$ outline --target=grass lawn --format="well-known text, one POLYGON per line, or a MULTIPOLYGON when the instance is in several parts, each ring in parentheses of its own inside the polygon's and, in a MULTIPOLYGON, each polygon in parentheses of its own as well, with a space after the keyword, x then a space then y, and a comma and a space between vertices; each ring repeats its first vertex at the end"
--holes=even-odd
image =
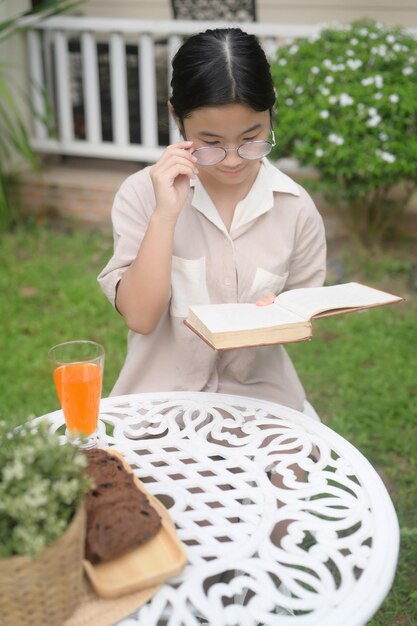
MULTIPOLYGON (((383 256, 353 253, 347 245, 330 247, 330 253, 344 268, 343 281, 358 280, 407 297, 406 303, 369 310, 365 312, 315 321, 312 342, 290 345, 289 350, 306 388, 308 396, 325 423, 349 440, 364 453, 381 475, 389 490, 399 517, 402 543, 399 565, 393 589, 369 626, 415 626, 417 622, 417 451, 417 295, 409 289, 408 282, 412 266, 416 261, 416 241, 406 241, 395 249, 387 250, 383 256)), ((0 385, 1 389, 0 418, 14 424, 59 408, 47 359, 47 350, 55 343, 76 338, 93 339, 105 345, 106 357, 103 396, 108 395, 124 360, 126 332, 122 319, 114 312, 97 285, 96 276, 111 254, 111 235, 62 227, 58 229, 46 228, 22 228, 12 234, 2 235, 0 242, 0 302, 2 330, 0 337, 0 385)))

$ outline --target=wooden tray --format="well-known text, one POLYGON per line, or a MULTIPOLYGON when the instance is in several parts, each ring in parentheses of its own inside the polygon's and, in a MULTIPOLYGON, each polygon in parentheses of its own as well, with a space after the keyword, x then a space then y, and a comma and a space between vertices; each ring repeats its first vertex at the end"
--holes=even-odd
POLYGON ((123 595, 158 585, 179 574, 187 562, 187 556, 183 545, 177 537, 175 527, 167 511, 160 501, 146 491, 143 485, 133 473, 132 469, 121 455, 113 450, 108 451, 118 458, 129 473, 133 474, 135 482, 139 490, 145 494, 150 504, 156 509, 162 520, 161 528, 155 536, 144 544, 113 560, 95 565, 91 564, 88 560, 84 560, 84 567, 87 575, 97 595, 104 598, 116 598, 123 595))

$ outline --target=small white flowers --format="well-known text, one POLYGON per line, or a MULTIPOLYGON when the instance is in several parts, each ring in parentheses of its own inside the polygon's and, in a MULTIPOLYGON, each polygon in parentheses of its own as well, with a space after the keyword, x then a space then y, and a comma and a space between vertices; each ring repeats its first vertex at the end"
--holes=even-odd
POLYGON ((351 44, 355 46, 356 45, 359 43, 357 38, 352 38, 350 41, 351 44))
POLYGON ((289 53, 293 55, 294 54, 297 52, 298 52, 299 49, 298 45, 295 44, 293 45, 289 48, 289 53))
POLYGON ((409 66, 407 66, 402 70, 402 74, 405 76, 407 76, 413 73, 413 68, 409 66))
POLYGON ((325 78, 325 82, 328 84, 332 84, 334 82, 334 78, 332 76, 328 76, 325 78))
POLYGON ((328 136, 328 138, 329 142, 338 145, 343 145, 344 143, 344 139, 342 136, 332 133, 328 136))
POLYGON ((283 66, 287 65, 287 60, 284 58, 280 58, 278 62, 280 66, 283 66))
POLYGON ((286 105, 291 106, 295 103, 294 102, 292 98, 287 98, 285 101, 286 105))
POLYGON ((314 74, 318 74, 320 72, 320 68, 316 66, 313 66, 310 71, 314 74))
POLYGON ((349 68, 355 71, 356 70, 360 68, 363 64, 361 60, 359 59, 348 59, 346 63, 349 68))
POLYGON ((352 97, 348 94, 346 93, 342 93, 341 95, 340 93, 339 100, 340 106, 344 107, 347 106, 352 105, 354 101, 352 97))
POLYGON ((377 150, 376 153, 382 160, 388 163, 394 163, 396 160, 396 156, 386 151, 377 150))
POLYGON ((371 117, 366 123, 368 127, 373 127, 378 126, 382 119, 379 115, 374 115, 376 116, 371 117))
POLYGON ((315 156, 319 158, 323 157, 324 155, 324 151, 320 148, 319 148, 315 150, 315 156))
POLYGON ((378 55, 382 57, 386 57, 388 50, 387 46, 384 44, 379 45, 381 46, 376 46, 372 48, 371 49, 372 54, 378 55))
POLYGON ((374 127, 378 125, 382 120, 381 116, 379 114, 377 109, 373 107, 372 107, 368 109, 368 114, 369 118, 366 123, 368 127, 374 127))
POLYGON ((391 94, 389 97, 389 101, 394 104, 399 102, 399 96, 396 94, 391 94))
POLYGON ((320 117, 323 119, 327 119, 329 116, 329 111, 327 110, 322 110, 320 113, 320 117))
POLYGON ((386 41, 389 43, 395 43, 396 39, 395 39, 394 35, 389 34, 386 38, 386 41))
POLYGON ((337 64, 333 64, 329 59, 325 59, 323 62, 323 66, 327 69, 331 71, 336 72, 343 71, 345 68, 345 64, 341 63, 337 64))
POLYGON ((379 75, 368 77, 362 79, 361 83, 363 86, 367 86, 374 85, 379 89, 381 89, 382 88, 384 84, 383 77, 379 75))

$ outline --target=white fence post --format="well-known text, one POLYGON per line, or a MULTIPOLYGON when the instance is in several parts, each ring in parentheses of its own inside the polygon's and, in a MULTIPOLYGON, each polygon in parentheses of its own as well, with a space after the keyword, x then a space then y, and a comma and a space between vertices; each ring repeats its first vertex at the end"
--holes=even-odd
POLYGON ((61 31, 57 31, 54 35, 55 65, 55 75, 56 91, 57 111, 59 138, 64 144, 74 139, 74 129, 70 85, 70 80, 69 63, 67 35, 61 31))
POLYGON ((125 43, 123 37, 120 33, 112 33, 110 37, 110 65, 111 87, 112 116, 113 138, 113 142, 119 145, 129 145, 129 117, 127 87, 127 79, 126 58, 125 43))
POLYGON ((86 126, 86 136, 89 141, 96 144, 102 141, 101 118, 100 95, 100 89, 98 73, 97 45, 93 34, 89 32, 83 32, 81 39, 81 49, 83 73, 83 95, 86 126))

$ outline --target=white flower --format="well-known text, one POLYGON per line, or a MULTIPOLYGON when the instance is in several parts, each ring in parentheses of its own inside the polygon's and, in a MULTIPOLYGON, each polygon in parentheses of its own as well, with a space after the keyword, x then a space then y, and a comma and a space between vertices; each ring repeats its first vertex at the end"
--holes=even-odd
POLYGON ((378 115, 378 112, 376 108, 372 107, 368 109, 368 115, 371 117, 378 115))
POLYGON ((368 34, 368 30, 365 28, 363 28, 359 30, 360 35, 363 35, 361 36, 366 37, 368 34))
POLYGON ((369 38, 373 40, 377 38, 379 36, 375 33, 370 33, 369 38))
POLYGON ((333 83, 334 82, 334 78, 332 76, 328 76, 325 78, 325 82, 329 84, 333 83))
POLYGON ((389 100, 391 103, 395 103, 399 102, 399 96, 396 94, 392 94, 389 96, 389 100))
POLYGON ((319 67, 315 66, 313 66, 310 71, 314 74, 318 74, 320 71, 319 67))
POLYGON ((386 38, 387 42, 390 43, 394 43, 396 41, 395 37, 391 34, 389 34, 386 38))
POLYGON ((376 94, 375 92, 374 99, 378 100, 382 99, 383 95, 381 92, 377 92, 376 94))
POLYGON ((320 113, 320 117, 323 119, 325 119, 329 117, 329 111, 327 110, 322 110, 320 113))
POLYGON ((350 41, 351 44, 353 45, 357 45, 358 43, 358 39, 356 38, 352 38, 350 41))
POLYGON ((383 80, 382 76, 378 75, 374 77, 374 83, 377 88, 380 89, 383 87, 383 80))
POLYGON ((298 45, 295 44, 293 45, 289 48, 289 53, 291 54, 295 54, 299 49, 298 45))
POLYGON ((348 59, 346 63, 350 69, 355 70, 361 67, 362 65, 362 61, 358 59, 348 59))
POLYGON ((339 99, 335 96, 333 95, 329 97, 329 100, 328 98, 330 104, 336 104, 338 100, 339 99))
POLYGON ((383 44, 379 45, 381 46, 378 46, 371 48, 371 52, 374 54, 379 55, 383 57, 385 57, 387 53, 387 46, 383 44))
POLYGON ((364 86, 368 86, 372 85, 374 81, 373 77, 368 77, 361 80, 361 84, 364 86))
POLYGON ((378 136, 381 141, 387 141, 388 139, 388 135, 385 133, 380 133, 378 136))
POLYGON ((407 76, 413 73, 413 68, 412 68, 408 66, 402 70, 402 74, 405 76, 407 76))
POLYGON ((304 90, 302 86, 297 86, 295 90, 295 91, 297 94, 301 94, 305 91, 304 90))
POLYGON ((367 126, 370 127, 374 127, 378 125, 382 120, 382 119, 379 115, 375 115, 375 116, 370 118, 367 122, 367 126))
POLYGON ((328 137, 329 142, 333 143, 337 145, 343 145, 344 143, 344 138, 340 136, 333 133, 331 133, 328 137))
POLYGON ((330 94, 330 90, 327 87, 321 86, 319 88, 322 95, 326 96, 330 94))
POLYGON ((294 103, 293 99, 291 98, 287 98, 285 101, 285 103, 289 106, 293 105, 294 103))
POLYGON ((353 54, 355 54, 353 50, 349 49, 346 51, 346 55, 350 57, 353 56, 355 55, 353 54))
POLYGON ((342 107, 345 106, 349 106, 349 105, 353 104, 354 100, 353 99, 350 95, 346 93, 342 93, 339 98, 339 102, 342 107))
POLYGON ((283 58, 281 59, 280 59, 278 63, 280 64, 278 65, 285 66, 287 64, 287 60, 283 58))
POLYGON ((395 45, 394 43, 393 50, 396 52, 400 52, 402 50, 402 46, 401 45, 396 43, 395 45))
POLYGON ((317 150, 316 148, 315 154, 318 158, 322 157, 324 155, 324 151, 320 148, 318 148, 317 150))
POLYGON ((376 152, 380 158, 386 162, 391 163, 395 162, 396 160, 396 156, 386 151, 382 151, 378 150, 376 152))

